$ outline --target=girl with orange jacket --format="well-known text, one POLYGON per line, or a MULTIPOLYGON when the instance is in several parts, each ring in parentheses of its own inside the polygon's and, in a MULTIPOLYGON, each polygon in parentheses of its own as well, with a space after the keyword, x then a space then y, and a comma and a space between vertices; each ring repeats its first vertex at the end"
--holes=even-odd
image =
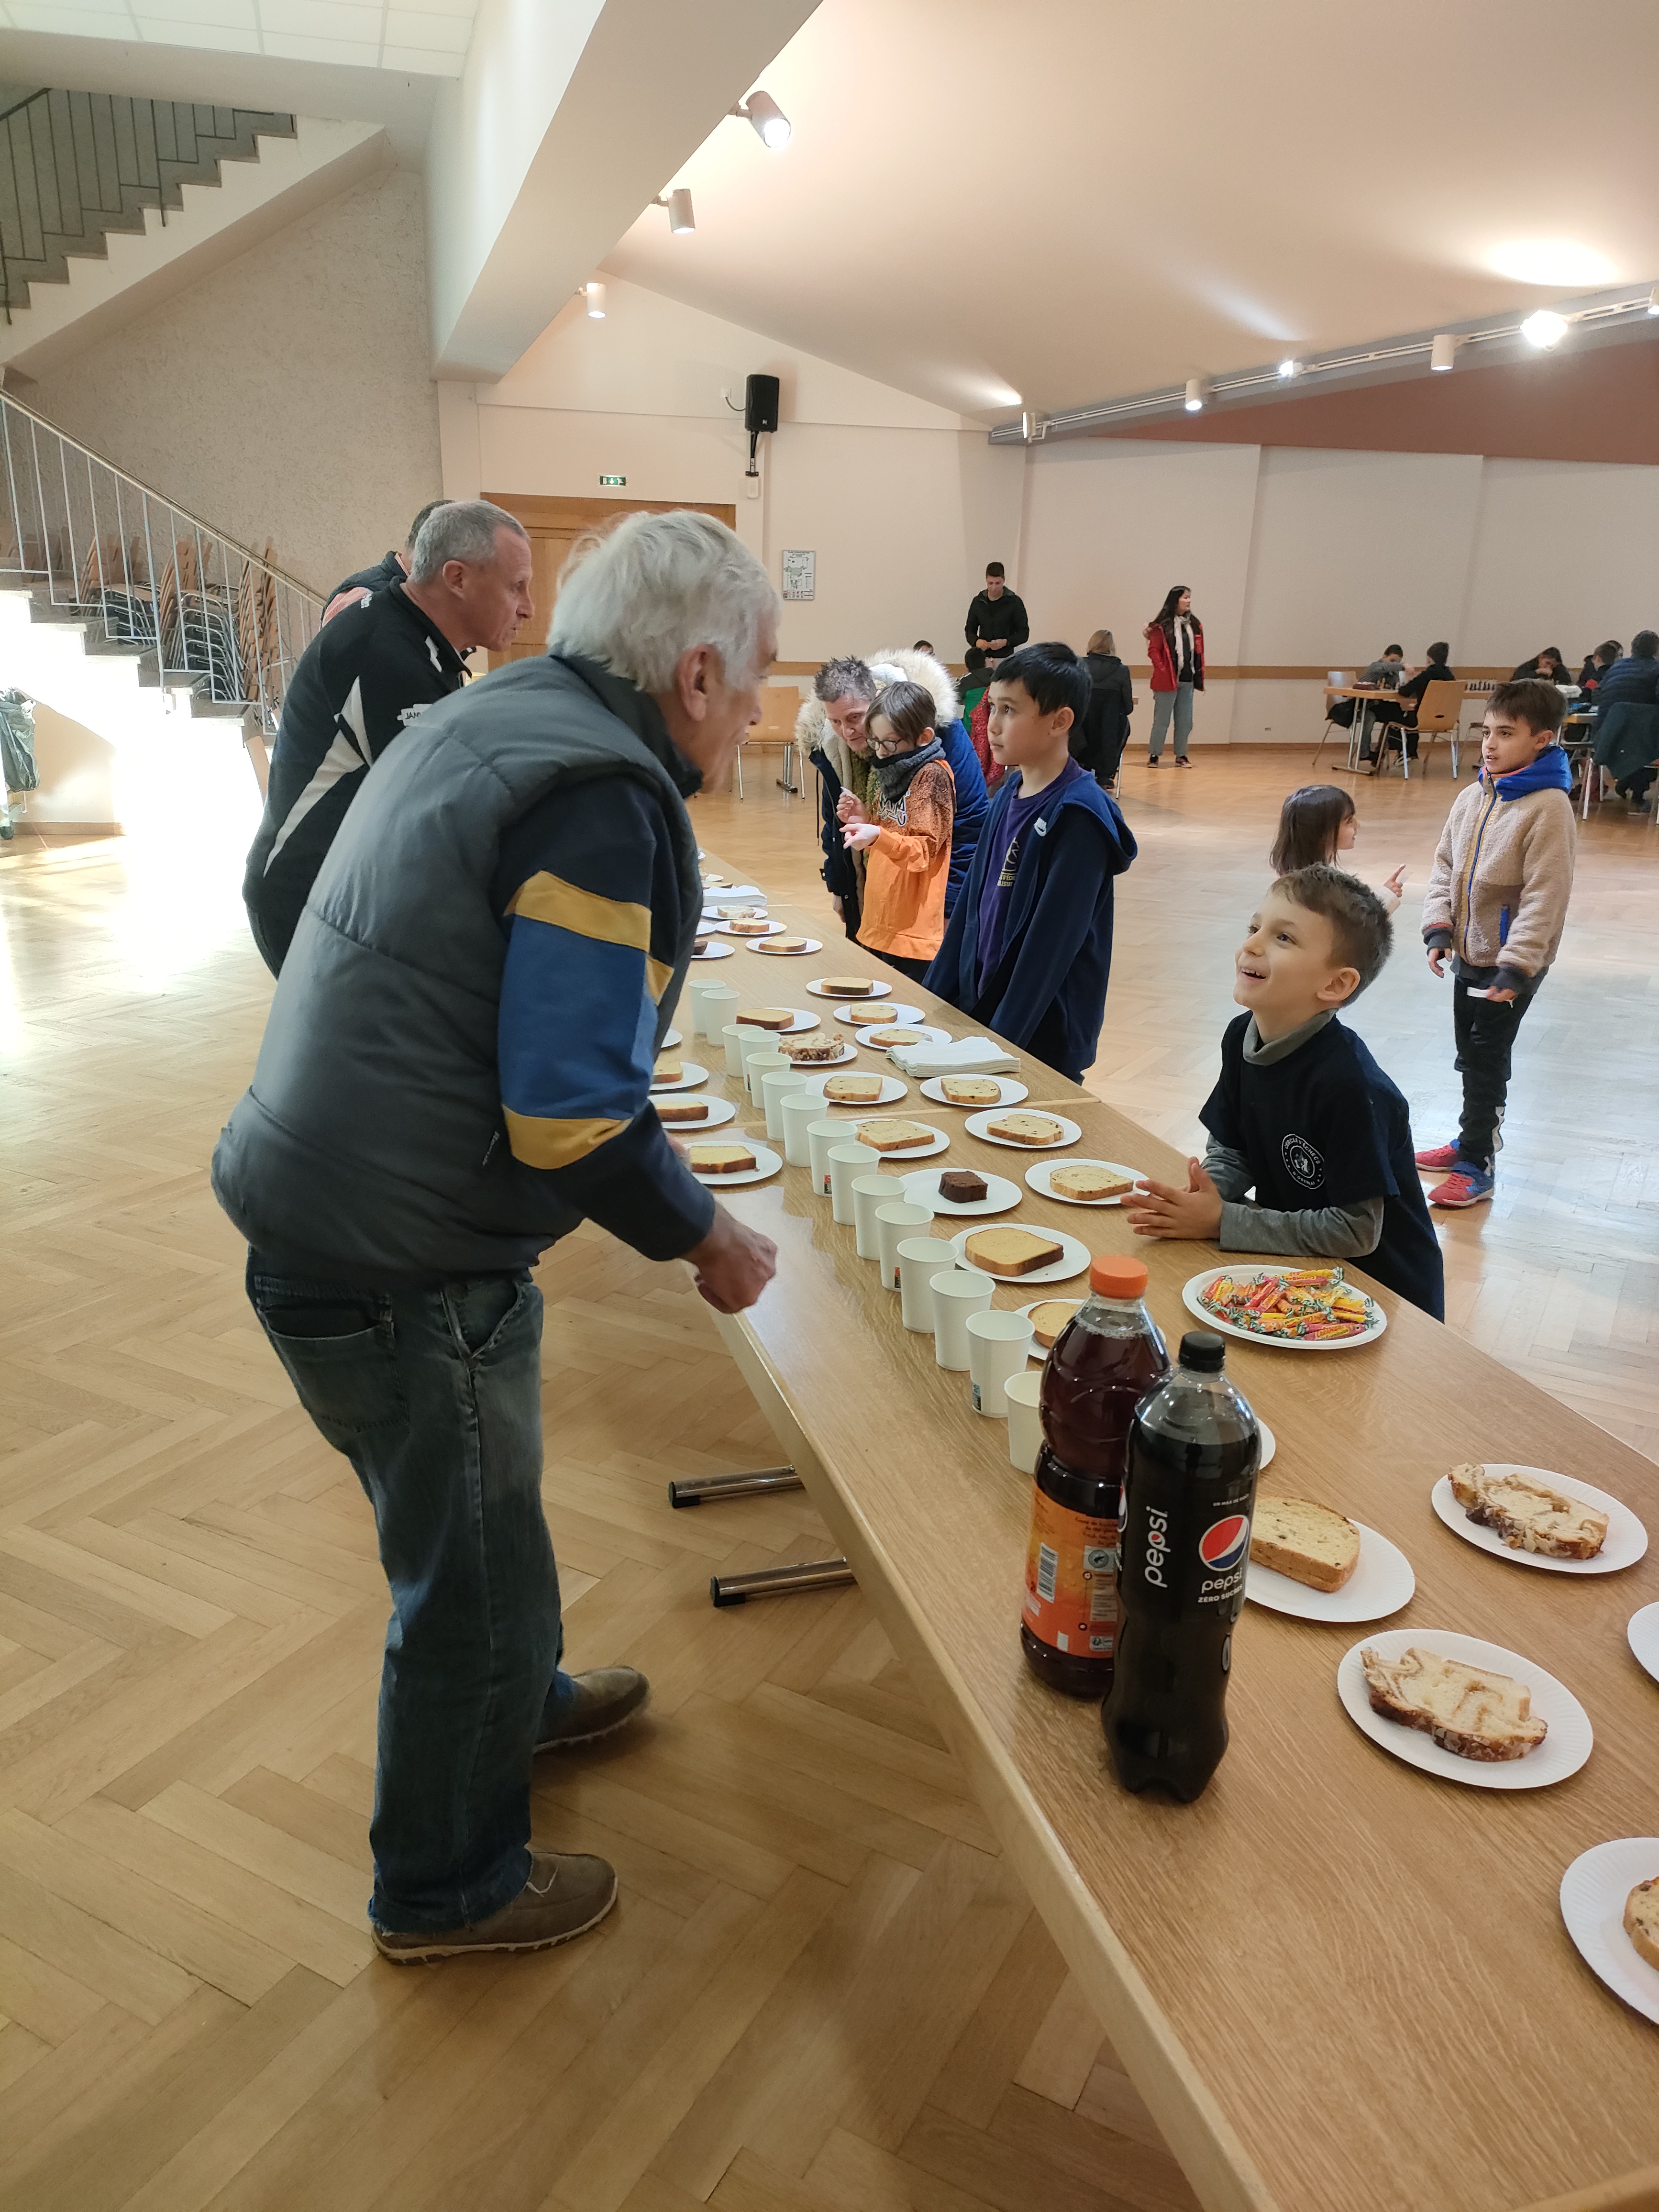
POLYGON ((942 944, 955 805, 955 781, 934 727, 935 703, 932 692, 921 684, 902 680, 883 689, 869 708, 866 726, 876 764, 876 782, 868 808, 850 793, 843 793, 837 809, 845 845, 866 854, 866 882, 859 942, 918 981, 942 944))

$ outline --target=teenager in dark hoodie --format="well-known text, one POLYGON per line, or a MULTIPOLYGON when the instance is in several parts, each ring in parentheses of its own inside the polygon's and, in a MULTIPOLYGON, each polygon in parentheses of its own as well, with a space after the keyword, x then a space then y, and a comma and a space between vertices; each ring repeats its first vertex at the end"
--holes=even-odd
POLYGON ((1095 1058, 1109 975, 1115 877, 1135 858, 1136 843, 1115 802, 1069 751, 1070 733, 1089 708, 1091 684, 1085 666, 1066 644, 1030 644, 1001 661, 991 690, 990 745, 1008 772, 993 795, 967 883, 955 905, 945 940, 924 981, 943 1000, 1077 1081, 1095 1058))

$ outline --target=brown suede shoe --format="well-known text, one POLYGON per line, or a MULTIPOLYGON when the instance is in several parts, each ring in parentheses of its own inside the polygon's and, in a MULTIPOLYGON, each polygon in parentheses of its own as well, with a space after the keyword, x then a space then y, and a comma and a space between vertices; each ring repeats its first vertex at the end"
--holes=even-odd
POLYGON ((567 1702, 556 1727, 536 1741, 536 1752, 570 1748, 592 1743, 617 1731, 643 1711, 649 1699, 649 1682, 640 1671, 624 1665, 594 1669, 573 1677, 577 1694, 567 1702))
POLYGON ((413 1963, 477 1952, 536 1951, 557 1946, 592 1929, 611 1911, 617 1898, 617 1875, 608 1863, 594 1856, 539 1851, 532 1847, 530 1875, 523 1890, 507 1906, 480 1923, 447 1931, 410 1933, 386 1930, 370 1923, 374 1941, 380 1954, 396 1963, 413 1963))

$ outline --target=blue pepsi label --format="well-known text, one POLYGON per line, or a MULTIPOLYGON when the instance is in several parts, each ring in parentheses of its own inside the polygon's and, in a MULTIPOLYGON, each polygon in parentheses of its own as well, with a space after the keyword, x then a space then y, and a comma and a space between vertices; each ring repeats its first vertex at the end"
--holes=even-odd
POLYGON ((1152 1611, 1167 1618, 1223 1612, 1235 1616, 1242 1600, 1249 1556, 1253 1481, 1240 1486, 1231 1497, 1200 1498, 1187 1492, 1181 1480, 1146 1480, 1145 1468, 1131 1467, 1122 1546, 1122 1585, 1127 1602, 1146 1601, 1152 1611))

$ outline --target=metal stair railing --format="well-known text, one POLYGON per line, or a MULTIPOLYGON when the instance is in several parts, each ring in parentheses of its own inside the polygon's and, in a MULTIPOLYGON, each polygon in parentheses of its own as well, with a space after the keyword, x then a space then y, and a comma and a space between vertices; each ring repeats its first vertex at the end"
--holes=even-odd
POLYGON ((0 391, 0 587, 15 579, 50 611, 85 623, 87 650, 137 650, 142 681, 190 685, 201 699, 257 715, 260 730, 274 738, 291 671, 320 625, 323 601, 275 565, 269 543, 263 556, 244 546, 83 447, 10 394, 0 391))
POLYGON ((180 209, 184 182, 216 183, 222 160, 258 158, 257 136, 294 137, 296 126, 292 114, 49 88, 38 90, 0 112, 0 304, 9 324, 13 307, 29 305, 29 282, 67 278, 66 254, 101 254, 110 230, 143 231, 145 209, 180 209))

